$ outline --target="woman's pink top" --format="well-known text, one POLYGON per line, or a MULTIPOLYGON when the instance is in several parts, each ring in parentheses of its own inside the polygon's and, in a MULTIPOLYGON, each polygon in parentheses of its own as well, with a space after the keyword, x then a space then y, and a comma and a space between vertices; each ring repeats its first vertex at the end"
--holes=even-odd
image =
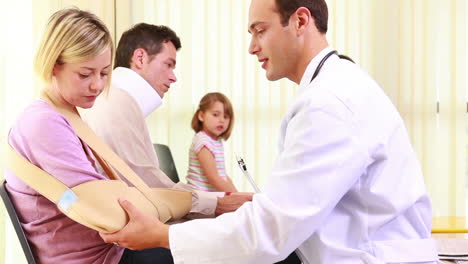
MULTIPOLYGON (((10 171, 6 170, 7 187, 17 211, 18 215, 37 260, 40 263, 80 264, 95 263, 115 264, 119 262, 124 249, 111 244, 105 244, 97 232, 70 219, 59 211, 56 205, 26 185, 10 171)), ((66 119, 45 102, 40 99, 32 103, 19 117, 11 130, 9 137, 9 143, 16 151, 32 163, 50 174, 69 187, 73 187, 89 180, 106 180, 107 178, 97 173, 88 146, 82 143, 66 119)))

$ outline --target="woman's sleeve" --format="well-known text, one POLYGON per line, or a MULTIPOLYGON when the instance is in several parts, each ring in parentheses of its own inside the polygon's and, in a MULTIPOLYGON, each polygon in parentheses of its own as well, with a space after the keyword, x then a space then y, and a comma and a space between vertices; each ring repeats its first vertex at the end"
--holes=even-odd
POLYGON ((83 145, 71 126, 63 116, 57 113, 50 112, 35 114, 33 113, 17 123, 10 133, 10 143, 15 150, 32 163, 50 174, 69 187, 73 187, 87 181, 106 179, 105 177, 99 174, 93 166, 94 161, 87 156, 83 145))

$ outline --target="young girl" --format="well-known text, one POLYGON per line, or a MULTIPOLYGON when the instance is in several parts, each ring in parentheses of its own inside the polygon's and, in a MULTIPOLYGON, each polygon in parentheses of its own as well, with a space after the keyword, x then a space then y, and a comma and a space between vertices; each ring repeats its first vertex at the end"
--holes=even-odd
POLYGON ((201 100, 198 109, 193 116, 191 125, 196 133, 189 151, 189 166, 187 179, 188 183, 201 190, 210 191, 237 192, 237 190, 230 179, 227 175, 225 170, 224 151, 222 140, 227 140, 231 133, 234 121, 234 115, 231 103, 227 97, 220 93, 215 92, 206 94, 201 100))

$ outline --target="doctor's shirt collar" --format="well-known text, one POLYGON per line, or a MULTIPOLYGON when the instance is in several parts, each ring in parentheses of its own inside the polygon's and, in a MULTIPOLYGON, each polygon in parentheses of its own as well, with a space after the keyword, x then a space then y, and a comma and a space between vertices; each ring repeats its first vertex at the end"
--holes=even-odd
POLYGON ((309 85, 312 77, 321 60, 332 50, 330 46, 328 46, 318 53, 309 63, 304 73, 300 82, 300 87, 298 93, 299 93, 309 85))

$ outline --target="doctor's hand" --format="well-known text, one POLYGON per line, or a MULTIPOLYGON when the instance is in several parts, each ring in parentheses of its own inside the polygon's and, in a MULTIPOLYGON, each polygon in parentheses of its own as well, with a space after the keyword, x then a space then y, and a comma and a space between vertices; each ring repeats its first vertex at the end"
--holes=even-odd
POLYGON ((232 193, 229 195, 223 197, 219 197, 217 201, 217 206, 215 210, 215 215, 217 216, 223 214, 223 213, 232 212, 236 210, 246 202, 251 201, 252 201, 253 193, 243 193, 237 192, 239 193, 232 193))
POLYGON ((162 247, 169 248, 169 226, 162 223, 155 217, 145 215, 131 203, 124 199, 119 199, 119 203, 129 216, 129 221, 123 229, 113 233, 99 233, 103 240, 108 243, 117 243, 118 246, 128 248, 134 250, 140 250, 149 248, 162 247))

